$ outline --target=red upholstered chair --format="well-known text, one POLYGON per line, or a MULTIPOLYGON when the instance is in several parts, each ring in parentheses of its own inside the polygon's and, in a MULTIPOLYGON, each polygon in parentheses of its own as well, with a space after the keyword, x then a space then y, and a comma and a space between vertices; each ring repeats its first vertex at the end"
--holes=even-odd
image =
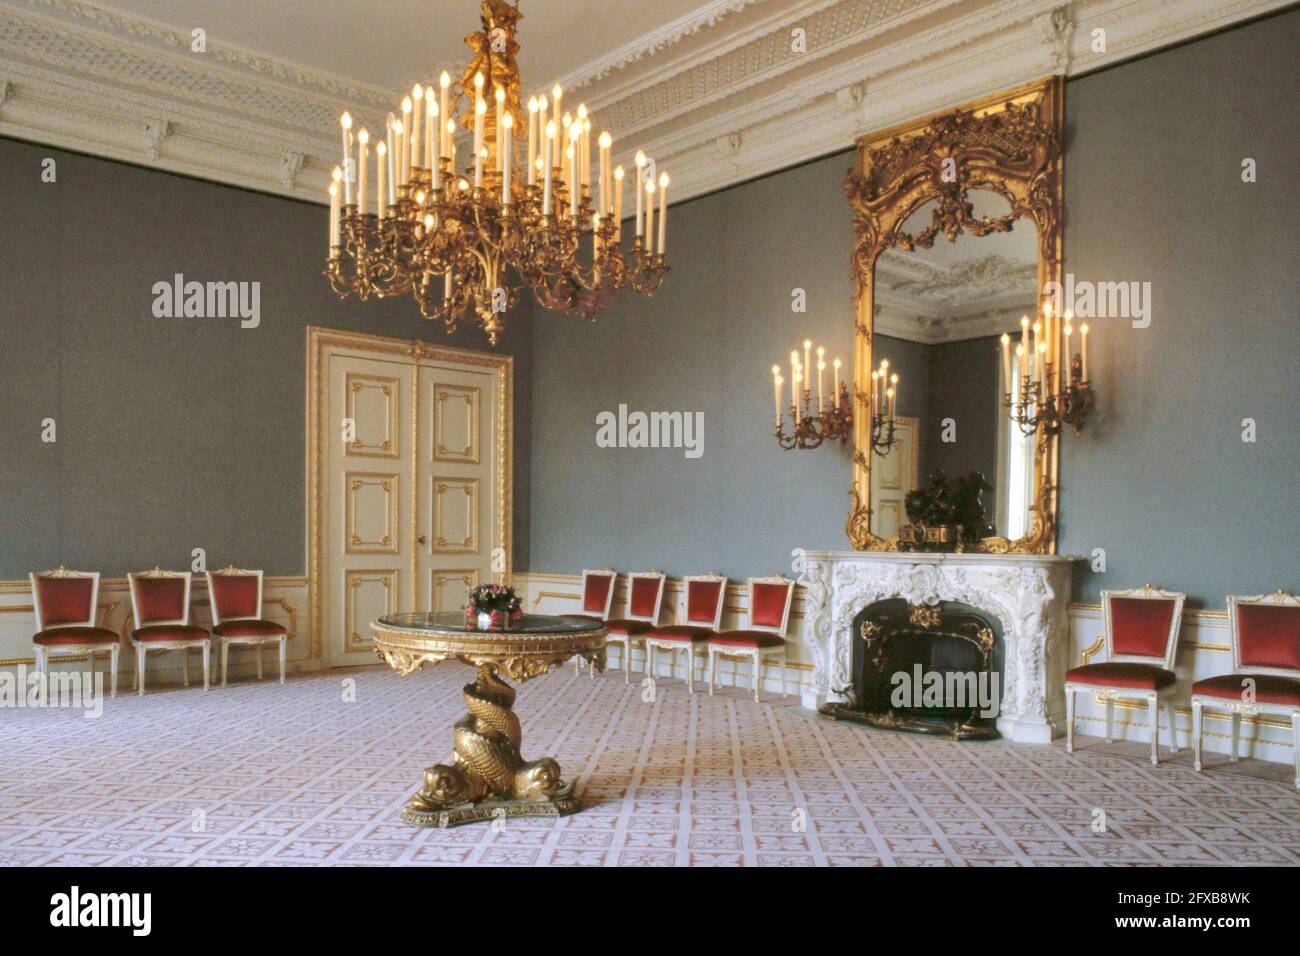
POLYGON ((189 687, 189 650, 202 650, 205 691, 210 687, 211 639, 207 630, 190 624, 190 599, 191 577, 190 572, 166 572, 155 567, 154 571, 128 574, 135 628, 131 631, 131 639, 136 651, 137 693, 144 695, 146 654, 150 651, 182 650, 184 685, 189 687))
POLYGON ((782 697, 786 695, 786 657, 784 636, 788 623, 794 590, 794 582, 779 574, 768 578, 749 578, 749 629, 720 632, 708 639, 709 694, 713 696, 717 655, 722 654, 741 655, 752 659, 754 670, 754 700, 759 703, 761 667, 762 663, 780 660, 782 668, 782 697))
POLYGON ((607 644, 620 644, 622 649, 622 660, 626 683, 630 684, 630 663, 632 646, 643 643, 643 635, 654 628, 658 620, 664 592, 665 577, 661 572, 653 571, 629 574, 627 611, 624 617, 606 621, 607 644))
POLYGON ((1147 700, 1151 735, 1151 763, 1158 764, 1159 702, 1163 700, 1166 706, 1171 752, 1178 753, 1172 696, 1175 688, 1176 676, 1173 670, 1185 594, 1160 590, 1148 584, 1143 588, 1121 591, 1101 591, 1107 661, 1073 668, 1064 675, 1067 710, 1067 752, 1073 752, 1073 725, 1075 694, 1080 691, 1100 696, 1105 702, 1105 740, 1112 743, 1113 700, 1139 698, 1147 700))
MULTIPOLYGON (((582 576, 581 612, 567 616, 602 622, 608 619, 612 605, 618 573, 606 568, 601 570, 584 570, 582 576)), ((575 655, 574 662, 575 670, 581 670, 583 659, 575 655)), ((588 666, 594 679, 594 667, 588 666)))
POLYGON ((1229 596, 1227 600, 1232 633, 1233 673, 1198 681, 1193 685, 1191 702, 1195 770, 1202 770, 1202 712, 1204 707, 1230 712, 1232 728, 1230 760, 1236 762, 1241 714, 1289 716, 1294 739, 1296 771, 1295 787, 1300 790, 1300 598, 1280 590, 1272 594, 1251 597, 1229 596))
POLYGON ((282 625, 263 619, 263 572, 259 570, 240 570, 232 566, 217 572, 207 572, 206 576, 212 611, 213 624, 212 633, 221 640, 222 687, 227 686, 230 649, 232 645, 250 646, 256 651, 258 680, 263 679, 263 663, 262 646, 269 644, 279 644, 280 683, 285 684, 287 629, 282 625))
POLYGON ((93 685, 96 653, 107 652, 110 657, 110 694, 115 698, 118 684, 120 638, 114 631, 95 626, 98 603, 99 576, 98 572, 75 572, 61 567, 54 571, 29 574, 32 589, 36 628, 33 640, 36 669, 45 674, 51 657, 87 655, 93 685))
POLYGON ((715 635, 720 626, 725 600, 727 578, 714 572, 708 575, 684 577, 687 601, 684 624, 664 627, 656 627, 646 633, 644 637, 647 657, 647 674, 654 677, 655 650, 664 650, 673 655, 669 660, 675 664, 676 652, 685 652, 687 659, 687 674, 688 692, 693 693, 694 670, 697 658, 696 650, 706 648, 708 640, 715 635))

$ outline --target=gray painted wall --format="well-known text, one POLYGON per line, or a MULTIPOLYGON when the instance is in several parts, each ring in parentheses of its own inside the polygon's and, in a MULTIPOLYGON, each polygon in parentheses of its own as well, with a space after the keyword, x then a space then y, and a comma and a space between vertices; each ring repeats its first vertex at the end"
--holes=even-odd
POLYGON ((1185 591, 1204 606, 1223 607, 1226 595, 1300 588, 1300 416, 1296 399, 1300 362, 1300 245, 1296 238, 1300 193, 1295 112, 1300 86, 1296 70, 1277 70, 1300 46, 1300 12, 1294 11, 1067 84, 1065 265, 1078 279, 1151 281, 1153 321, 1146 330, 1117 319, 1096 320, 1089 367, 1100 396, 1100 408, 1083 436, 1062 443, 1060 550, 1071 554, 1106 549, 1106 574, 1079 573, 1076 595, 1094 601, 1099 589, 1155 583, 1185 591), (1243 157, 1258 161, 1258 182, 1241 182, 1243 157), (1242 419, 1257 420, 1258 442, 1242 443, 1242 419))
MULTIPOLYGON (((1209 606, 1222 606, 1225 594, 1300 587, 1297 569, 1297 366, 1296 140, 1291 118, 1300 89, 1295 71, 1279 70, 1297 46, 1300 14, 1291 12, 1067 84, 1066 267, 1081 278, 1149 280, 1154 285, 1155 315, 1151 328, 1137 332, 1112 321, 1094 322, 1092 369, 1102 406, 1083 437, 1063 439, 1061 552, 1107 548, 1108 573, 1078 575, 1075 599, 1096 601, 1099 588, 1159 582, 1209 606), (1243 155, 1259 161, 1260 183, 1243 185, 1239 175, 1243 155), (1241 418, 1259 421, 1259 442, 1240 443, 1241 418)), ((673 208, 669 240, 673 271, 654 300, 626 300, 594 326, 541 315, 534 339, 532 567, 572 573, 585 566, 658 567, 676 574, 719 568, 736 579, 788 567, 791 547, 843 548, 851 466, 845 449, 782 452, 771 437, 771 364, 808 336, 847 358, 852 336, 851 227, 840 181, 851 160, 847 152, 673 208), (696 462, 668 450, 597 449, 594 416, 622 402, 635 409, 703 410, 707 452, 696 462), (808 290, 808 315, 790 314, 790 289, 808 290)))
MULTIPOLYGON (((212 567, 232 562, 282 575, 305 574, 305 328, 310 324, 445 342, 443 329, 422 319, 410 298, 366 303, 337 300, 322 275, 327 209, 10 140, 0 140, 0 205, 5 221, 0 291, 0 579, 13 579, 61 563, 113 575, 152 566, 189 567, 191 548, 205 547, 212 567), (261 281, 261 325, 242 330, 235 319, 155 319, 151 286, 179 272, 189 279, 261 281), (57 184, 40 182, 41 160, 57 159, 57 184), (57 420, 57 443, 41 443, 41 420, 57 420)), ((530 491, 528 400, 531 390, 531 321, 523 314, 512 317, 503 343, 516 357, 515 543, 518 563, 527 566, 530 491)), ((451 342, 485 350, 482 334, 466 331, 451 342)))
POLYGON ((851 366, 853 317, 852 284, 847 265, 852 232, 838 184, 850 162, 840 155, 672 208, 667 242, 672 270, 654 299, 626 296, 595 324, 540 315, 535 333, 533 522, 531 561, 536 570, 567 571, 607 564, 624 570, 655 566, 674 575, 718 569, 736 578, 789 569, 791 547, 840 548, 849 501, 850 451, 837 445, 813 451, 782 451, 773 437, 772 363, 788 366, 788 353, 809 337, 851 366), (674 449, 608 449, 596 447, 596 415, 624 403, 634 410, 703 411, 705 454, 692 461, 674 449), (808 293, 807 313, 793 313, 791 291, 799 287, 808 293))

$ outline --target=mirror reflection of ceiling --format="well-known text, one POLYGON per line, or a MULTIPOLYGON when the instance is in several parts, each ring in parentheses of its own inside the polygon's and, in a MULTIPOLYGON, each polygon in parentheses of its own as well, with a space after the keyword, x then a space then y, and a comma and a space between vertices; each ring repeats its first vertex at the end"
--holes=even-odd
MULTIPOLYGON (((1031 219, 1017 219, 1010 233, 994 233, 980 238, 964 232, 952 243, 942 234, 937 237, 932 248, 909 252, 898 248, 886 249, 878 259, 875 272, 873 328, 880 334, 917 342, 934 343, 975 338, 1017 329, 1020 315, 1034 312, 1037 271, 1036 229, 1031 219)), ((1004 216, 1010 211, 1008 202, 990 191, 973 190, 968 195, 977 218, 1004 216)), ((914 236, 931 223, 933 201, 915 210, 902 227, 903 231, 914 236)))

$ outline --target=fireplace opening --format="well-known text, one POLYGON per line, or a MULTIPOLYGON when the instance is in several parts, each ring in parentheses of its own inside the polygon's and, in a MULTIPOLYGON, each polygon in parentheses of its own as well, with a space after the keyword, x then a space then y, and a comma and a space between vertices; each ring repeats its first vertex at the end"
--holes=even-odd
POLYGON ((981 610, 958 602, 941 602, 935 605, 912 605, 900 598, 880 600, 864 608, 853 620, 851 687, 837 690, 848 698, 847 702, 826 704, 821 713, 834 718, 856 720, 884 728, 942 735, 958 739, 989 739, 997 737, 996 718, 1000 706, 1003 674, 1003 643, 999 621, 981 610))

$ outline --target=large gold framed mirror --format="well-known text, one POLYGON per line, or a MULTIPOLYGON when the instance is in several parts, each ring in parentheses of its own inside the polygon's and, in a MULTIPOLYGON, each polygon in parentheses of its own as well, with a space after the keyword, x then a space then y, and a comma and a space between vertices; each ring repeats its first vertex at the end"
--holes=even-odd
MULTIPOLYGON (((1014 365, 1008 375, 1001 336, 1020 342, 1022 319, 1041 320, 1047 283, 1061 281, 1063 83, 1057 76, 862 138, 844 187, 854 214, 856 302, 853 507, 845 527, 856 550, 898 550, 900 528, 915 535, 916 523, 907 516, 907 495, 940 473, 952 479, 978 474, 984 479, 984 521, 977 532, 967 527, 954 549, 995 553, 1051 553, 1055 551, 1058 436, 1037 431, 1026 434, 1003 403, 1019 378, 1014 365), (885 386, 872 380, 884 360, 889 362, 885 386), (884 397, 896 374, 895 395, 884 397)), ((1059 369, 1059 323, 1043 323, 1047 360, 1059 369)))

